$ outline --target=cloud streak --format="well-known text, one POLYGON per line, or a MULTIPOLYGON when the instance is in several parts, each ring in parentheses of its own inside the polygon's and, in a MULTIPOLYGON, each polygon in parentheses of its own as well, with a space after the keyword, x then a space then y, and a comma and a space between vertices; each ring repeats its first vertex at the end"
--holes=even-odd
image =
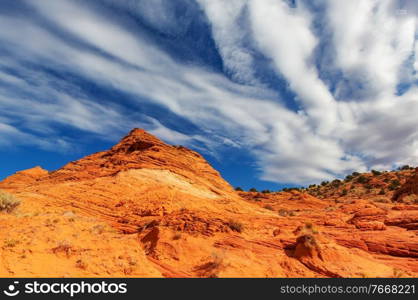
MULTIPOLYGON (((5 141, 16 139, 40 147, 50 147, 60 138, 62 148, 70 147, 71 139, 65 137, 65 132, 56 129, 56 124, 101 135, 103 139, 114 139, 132 126, 142 126, 170 142, 185 144, 221 157, 223 149, 231 147, 251 154, 263 180, 284 183, 305 184, 342 175, 347 172, 372 168, 389 168, 403 163, 418 164, 417 133, 418 94, 416 84, 417 54, 416 46, 417 18, 416 13, 398 14, 401 7, 397 1, 297 1, 293 7, 288 1, 220 0, 179 1, 183 14, 174 9, 173 2, 161 0, 151 4, 146 1, 90 1, 88 5, 82 1, 53 0, 27 1, 33 15, 25 18, 5 15, 0 18, 0 140, 5 141), (210 65, 179 60, 169 46, 183 41, 196 25, 193 16, 199 16, 201 24, 206 24, 223 66, 219 70, 215 61, 210 65), (117 93, 125 97, 119 98, 107 93, 94 97, 77 83, 78 79, 100 89, 117 93), (151 116, 143 108, 152 105, 165 113, 151 116), (194 129, 167 121, 172 118, 186 120, 194 129), (149 36, 150 27, 164 38, 153 39, 149 36), (276 89, 273 83, 278 78, 285 82, 285 86, 276 89), (130 13, 126 15, 113 13, 114 8, 130 13), (287 88, 293 97, 281 92, 287 88), (400 94, 397 88, 401 85, 405 87, 400 94), (318 25, 315 21, 319 18, 324 21, 318 25), (317 51, 325 44, 325 51, 317 51), (326 60, 317 59, 325 54, 326 60)), ((202 45, 192 44, 182 45, 193 50, 202 45)))

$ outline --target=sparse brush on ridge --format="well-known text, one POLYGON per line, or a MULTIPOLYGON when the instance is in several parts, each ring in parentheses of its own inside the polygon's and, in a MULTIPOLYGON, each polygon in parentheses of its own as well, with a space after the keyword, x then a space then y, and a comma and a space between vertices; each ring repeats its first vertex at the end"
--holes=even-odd
POLYGON ((228 225, 229 226, 231 230, 241 233, 244 229, 244 225, 240 222, 235 220, 229 220, 228 225))
POLYGON ((4 211, 9 212, 13 211, 20 203, 20 200, 13 196, 13 195, 0 191, 0 211, 4 211))
POLYGON ((375 176, 381 175, 382 173, 382 172, 375 170, 371 170, 372 174, 375 176))

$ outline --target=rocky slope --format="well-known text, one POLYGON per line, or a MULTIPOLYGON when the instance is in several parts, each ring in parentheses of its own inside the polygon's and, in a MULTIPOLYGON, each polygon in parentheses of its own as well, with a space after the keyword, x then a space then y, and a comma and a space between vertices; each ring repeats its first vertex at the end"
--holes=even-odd
POLYGON ((142 130, 135 129, 108 151, 96 153, 69 164, 54 172, 47 172, 39 167, 14 174, 0 183, 0 189, 20 199, 21 203, 15 210, 0 212, 0 224, 3 229, 0 233, 0 275, 9 277, 44 276, 75 276, 198 277, 370 277, 418 276, 418 237, 416 229, 418 206, 414 205, 375 202, 367 197, 348 198, 316 197, 307 193, 294 191, 268 194, 237 192, 197 153, 183 147, 170 146, 142 130))

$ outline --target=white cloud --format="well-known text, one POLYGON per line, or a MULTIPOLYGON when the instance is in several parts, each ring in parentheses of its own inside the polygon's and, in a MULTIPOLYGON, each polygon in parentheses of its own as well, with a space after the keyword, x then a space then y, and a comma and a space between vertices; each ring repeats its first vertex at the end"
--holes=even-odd
POLYGON ((323 82, 318 78, 318 74, 316 68, 310 61, 313 51, 317 45, 318 41, 310 29, 311 23, 311 16, 309 12, 302 7, 295 8, 291 8, 283 1, 268 0, 264 1, 250 1, 250 8, 251 23, 255 40, 265 55, 271 57, 277 69, 288 81, 292 89, 298 94, 300 102, 304 112, 308 114, 313 126, 323 133, 327 133, 334 123, 338 121, 335 102, 331 94, 323 82))
POLYGON ((218 48, 223 60, 224 66, 228 72, 232 74, 233 79, 239 82, 255 84, 260 84, 254 73, 254 65, 253 56, 250 49, 246 48, 243 42, 251 36, 248 28, 237 26, 237 20, 242 17, 248 1, 236 0, 197 0, 202 7, 211 23, 213 35, 218 48))
POLYGON ((33 134, 23 132, 14 126, 9 124, 0 122, 0 145, 3 149, 7 147, 14 147, 23 145, 30 146, 35 145, 40 148, 45 150, 54 151, 60 151, 62 152, 69 151, 72 147, 70 143, 64 139, 60 138, 53 139, 41 138, 33 134))
POLYGON ((140 17, 146 25, 168 35, 177 36, 184 34, 190 26, 195 2, 192 0, 178 0, 174 1, 170 0, 126 0, 122 1, 118 0, 100 0, 106 3, 123 10, 127 11, 131 14, 140 17), (178 19, 178 11, 181 11, 182 17, 178 19))
MULTIPOLYGON (((201 66, 185 65, 177 62, 156 45, 123 24, 84 5, 82 1, 47 0, 43 1, 27 1, 55 26, 118 60, 109 59, 97 52, 71 43, 29 19, 5 17, 0 18, 0 43, 13 51, 13 59, 0 58, 0 66, 17 69, 22 77, 0 72, 0 78, 14 89, 0 88, 0 137, 5 140, 14 138, 40 146, 34 133, 27 138, 22 136, 24 128, 32 128, 32 132, 55 132, 54 124, 62 124, 115 139, 130 127, 142 126, 169 142, 204 147, 216 156, 220 146, 244 148, 254 155, 262 178, 270 181, 294 183, 311 183, 355 170, 390 167, 394 164, 418 164, 417 142, 418 89, 414 86, 401 96, 396 96, 396 85, 406 78, 402 74, 407 56, 402 49, 413 49, 415 40, 416 15, 398 16, 390 12, 393 1, 324 1, 328 10, 324 12, 333 40, 327 47, 334 47, 333 64, 326 67, 343 72, 345 79, 363 83, 367 91, 361 99, 354 98, 338 101, 325 81, 321 79, 315 61, 315 50, 322 39, 312 30, 314 13, 302 4, 294 8, 281 1, 266 0, 198 1, 211 23, 213 37, 228 71, 234 80, 252 85, 239 84, 201 66), (58 82, 44 73, 30 70, 21 65, 22 61, 46 64, 59 72, 66 71, 85 77, 94 82, 132 95, 139 106, 145 103, 158 104, 197 126, 202 134, 187 135, 164 126, 162 120, 148 117, 141 122, 125 115, 124 103, 104 104, 95 103, 70 83, 58 82), (296 95, 300 111, 292 111, 285 105, 289 100, 260 84, 252 68, 261 55, 270 61, 278 76, 282 76, 296 95), (254 53, 246 46, 249 40, 259 53, 254 53), (16 128, 12 119, 19 120, 21 126, 16 128), (12 91, 20 91, 27 96, 18 95, 12 91)), ((167 1, 160 1, 146 11, 139 8, 147 2, 107 1, 141 15, 153 26, 164 32, 177 21, 175 15, 168 10, 167 1), (162 20, 156 19, 157 6, 162 8, 162 20)), ((336 86, 343 86, 347 83, 341 80, 336 86)))
POLYGON ((373 97, 381 97, 387 94, 395 93, 402 65, 411 55, 414 46, 416 26, 416 16, 412 14, 403 15, 398 13, 400 9, 395 5, 397 1, 389 0, 369 0, 337 1, 327 0, 328 6, 327 17, 333 32, 334 43, 337 67, 341 69, 348 78, 361 76, 363 82, 373 93, 373 97))

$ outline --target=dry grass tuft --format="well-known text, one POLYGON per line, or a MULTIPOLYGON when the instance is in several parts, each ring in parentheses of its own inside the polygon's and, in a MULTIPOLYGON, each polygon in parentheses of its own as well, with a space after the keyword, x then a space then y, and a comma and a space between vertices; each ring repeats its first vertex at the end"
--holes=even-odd
POLYGON ((0 211, 5 211, 9 213, 13 211, 20 203, 20 200, 13 196, 13 195, 0 191, 0 211))

